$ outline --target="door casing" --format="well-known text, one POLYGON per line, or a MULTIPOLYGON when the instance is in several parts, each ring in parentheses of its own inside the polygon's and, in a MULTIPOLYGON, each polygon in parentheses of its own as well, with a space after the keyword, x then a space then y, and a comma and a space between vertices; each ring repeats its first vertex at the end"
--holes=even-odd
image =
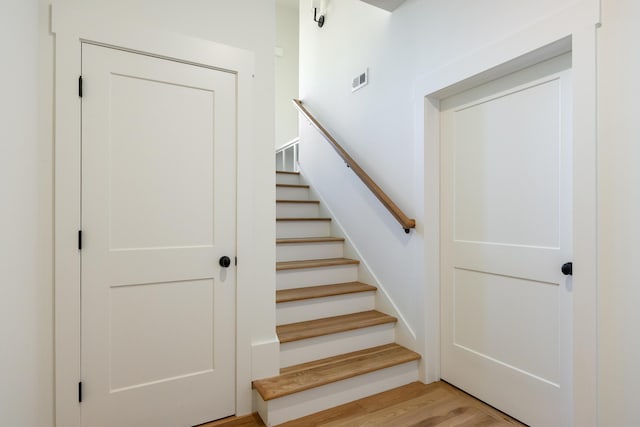
POLYGON ((81 201, 80 126, 81 122, 78 80, 81 70, 81 43, 85 42, 180 62, 232 72, 237 75, 237 231, 237 257, 246 262, 238 265, 236 285, 236 414, 250 413, 252 404, 251 383, 252 361, 250 357, 252 345, 250 316, 245 315, 251 311, 251 284, 254 278, 251 270, 253 238, 251 227, 241 227, 252 222, 254 186, 251 174, 240 175, 241 171, 254 170, 252 101, 253 97, 254 53, 245 50, 205 40, 122 25, 115 28, 97 19, 84 19, 68 5, 60 2, 53 7, 52 32, 56 35, 55 90, 55 125, 54 244, 55 418, 56 426, 81 427, 81 413, 78 398, 78 384, 81 380, 80 347, 80 253, 77 242, 80 225, 81 201))
POLYGON ((439 129, 441 100, 455 94, 567 52, 572 54, 573 93, 574 187, 574 236, 573 240, 575 273, 573 328, 574 342, 573 355, 573 390, 574 404, 572 409, 574 425, 585 426, 596 426, 597 395, 596 382, 597 351, 596 344, 597 248, 596 117, 596 29, 601 17, 597 2, 584 0, 559 13, 526 28, 519 33, 490 45, 424 76, 415 85, 416 152, 420 153, 424 175, 419 177, 423 189, 424 239, 424 269, 421 273, 426 284, 424 305, 424 343, 422 353, 428 362, 424 369, 424 381, 429 382, 440 380, 440 270, 440 140, 439 129))

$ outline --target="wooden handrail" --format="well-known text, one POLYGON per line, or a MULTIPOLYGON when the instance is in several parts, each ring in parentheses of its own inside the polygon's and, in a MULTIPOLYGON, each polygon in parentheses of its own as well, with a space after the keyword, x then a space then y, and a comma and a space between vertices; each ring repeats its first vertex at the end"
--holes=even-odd
POLYGON ((338 154, 353 171, 396 219, 404 229, 407 234, 411 229, 415 228, 415 220, 408 217, 373 180, 357 163, 303 105, 302 101, 294 98, 293 102, 296 107, 326 139, 338 154))

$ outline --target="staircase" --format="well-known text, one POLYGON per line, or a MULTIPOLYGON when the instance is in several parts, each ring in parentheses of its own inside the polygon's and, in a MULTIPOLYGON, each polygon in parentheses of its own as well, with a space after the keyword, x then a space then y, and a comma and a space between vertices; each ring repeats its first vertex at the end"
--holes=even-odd
POLYGON ((300 174, 292 172, 276 172, 277 220, 277 280, 277 332, 280 343, 280 376, 253 381, 253 388, 257 391, 259 413, 268 426, 273 426, 418 380, 418 354, 394 343, 396 318, 375 310, 375 287, 358 281, 359 260, 344 258, 344 239, 331 236, 331 218, 320 217, 319 201, 310 200, 310 187, 301 182, 300 174))

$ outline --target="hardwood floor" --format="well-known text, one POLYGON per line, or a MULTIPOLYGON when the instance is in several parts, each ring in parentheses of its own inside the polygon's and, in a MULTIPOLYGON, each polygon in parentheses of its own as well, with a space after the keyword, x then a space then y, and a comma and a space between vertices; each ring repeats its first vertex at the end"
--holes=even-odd
POLYGON ((196 427, 256 427, 265 426, 260 417, 256 414, 246 416, 242 417, 237 417, 233 416, 224 419, 209 423, 203 424, 196 427))
MULTIPOLYGON (((377 427, 510 427, 524 425, 450 385, 443 382, 432 383, 427 385, 416 382, 403 387, 395 389, 282 424, 279 427, 354 427, 358 426, 377 427)), ((201 427, 256 427, 264 425, 256 415, 205 425, 201 427)))

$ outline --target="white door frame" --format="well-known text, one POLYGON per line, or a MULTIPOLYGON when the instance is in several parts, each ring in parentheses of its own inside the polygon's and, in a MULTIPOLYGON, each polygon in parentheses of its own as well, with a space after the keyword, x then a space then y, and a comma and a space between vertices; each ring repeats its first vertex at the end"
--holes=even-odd
MULTIPOLYGON (((55 155, 54 242, 55 366, 55 398, 56 426, 81 427, 80 406, 78 399, 78 384, 81 370, 80 325, 80 253, 77 248, 77 233, 80 227, 81 201, 81 126, 80 99, 78 95, 78 80, 81 69, 81 42, 87 42, 186 63, 229 71, 237 75, 237 224, 251 224, 253 189, 251 174, 240 174, 252 170, 253 118, 252 114, 254 54, 248 51, 204 40, 136 27, 114 26, 95 17, 84 16, 66 2, 58 2, 53 6, 52 31, 55 35, 55 155)), ((242 414, 251 412, 251 332, 250 323, 251 279, 250 267, 237 269, 236 295, 236 413, 242 414)), ((238 258, 251 260, 252 228, 238 226, 236 233, 238 258)))
POLYGON ((424 274, 426 285, 424 318, 426 335, 423 351, 426 361, 425 381, 432 382, 440 379, 440 145, 439 130, 440 100, 452 95, 566 52, 572 52, 573 103, 574 223, 574 258, 573 323, 574 345, 573 368, 573 416, 574 426, 596 426, 597 391, 596 387, 597 371, 597 317, 597 274, 596 123, 596 30, 600 20, 599 0, 584 0, 555 15, 538 22, 507 38, 486 47, 428 74, 417 82, 415 93, 415 115, 417 152, 423 154, 424 176, 420 178, 424 187, 424 225, 425 245, 424 274))

